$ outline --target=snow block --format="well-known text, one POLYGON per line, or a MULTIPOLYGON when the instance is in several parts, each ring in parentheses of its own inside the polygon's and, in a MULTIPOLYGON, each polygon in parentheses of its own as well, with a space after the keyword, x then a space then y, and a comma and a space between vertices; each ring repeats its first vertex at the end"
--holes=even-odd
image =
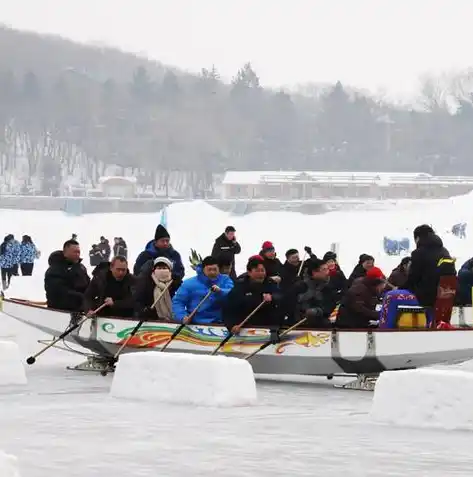
POLYGON ((471 397, 473 393, 473 373, 451 369, 418 369, 412 370, 382 372, 376 384, 370 415, 373 420, 401 426, 414 427, 427 427, 451 430, 457 429, 468 430, 473 430, 473 407, 471 403, 471 397))
POLYGON ((22 361, 20 350, 16 343, 9 341, 0 341, 0 386, 15 385, 20 385, 27 384, 27 380, 25 370, 22 361))
POLYGON ((257 400, 256 384, 252 368, 249 362, 234 357, 158 352, 149 351, 123 354, 119 359, 114 375, 110 393, 114 397, 142 400, 194 405, 228 407, 253 405, 257 400))
POLYGON ((18 469, 18 465, 16 457, 7 454, 0 450, 0 477, 21 477, 18 469))

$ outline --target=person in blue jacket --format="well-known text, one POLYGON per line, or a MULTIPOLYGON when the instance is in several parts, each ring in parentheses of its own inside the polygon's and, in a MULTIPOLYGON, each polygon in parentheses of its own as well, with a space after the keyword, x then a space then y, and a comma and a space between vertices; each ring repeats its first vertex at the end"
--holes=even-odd
POLYGON ((159 257, 164 257, 170 260, 173 264, 172 271, 172 277, 175 282, 181 282, 185 276, 185 271, 180 254, 174 249, 170 243, 170 236, 166 228, 159 224, 156 229, 154 240, 149 241, 145 246, 145 250, 140 253, 136 260, 133 270, 133 274, 137 276, 141 273, 149 272, 146 268, 152 269, 154 260, 159 257))
POLYGON ((462 266, 458 273, 458 286, 456 299, 456 303, 463 306, 468 305, 472 305, 473 271, 473 257, 466 262, 462 266))
POLYGON ((172 304, 174 319, 180 323, 209 324, 222 323, 222 309, 227 296, 234 286, 233 280, 227 275, 220 274, 217 258, 211 257, 206 257, 196 269, 197 275, 184 281, 173 298, 172 304), (191 320, 189 316, 196 308, 210 290, 212 293, 201 306, 191 320))
POLYGON ((15 275, 15 266, 18 267, 19 259, 18 247, 16 245, 13 234, 10 234, 5 237, 3 242, 0 246, 0 263, 2 283, 3 289, 7 289, 9 287, 12 275, 15 275))

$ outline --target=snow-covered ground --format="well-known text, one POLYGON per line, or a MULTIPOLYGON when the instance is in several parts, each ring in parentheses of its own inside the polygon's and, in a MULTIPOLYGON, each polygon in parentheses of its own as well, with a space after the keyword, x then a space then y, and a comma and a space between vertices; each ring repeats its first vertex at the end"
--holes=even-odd
MULTIPOLYGON (((343 476, 470 476, 473 463, 470 433, 403 428, 374 423, 369 415, 373 393, 335 390, 327 380, 313 378, 312 384, 271 382, 258 382, 258 404, 250 407, 227 409, 117 400, 109 396, 112 377, 67 371, 64 366, 79 363, 82 358, 57 350, 49 350, 27 369, 28 385, 0 387, 0 449, 18 457, 22 477, 95 477, 109 475, 116 477, 162 477, 205 476, 214 473, 230 476, 309 476, 318 475, 343 476)), ((386 257, 382 252, 383 235, 399 237, 411 234, 412 228, 420 223, 432 223, 460 263, 469 258, 473 248, 471 239, 459 240, 446 233, 454 222, 469 222, 471 195, 429 207, 415 205, 393 211, 334 213, 314 217, 293 213, 258 213, 243 217, 233 217, 200 202, 173 205, 168 211, 168 223, 174 247, 182 253, 185 264, 191 247, 203 254, 210 252, 214 240, 227 225, 234 224, 243 249, 236 266, 241 272, 248 256, 258 252, 263 240, 273 241, 281 257, 288 248, 310 245, 321 256, 334 241, 340 244, 341 264, 348 274, 362 252, 373 254, 386 273, 398 263, 399 257, 386 257)), ((48 254, 76 232, 85 252, 103 234, 112 240, 115 235, 123 236, 128 243, 132 261, 152 236, 160 215, 95 215, 73 218, 60 213, 0 211, 4 234, 31 235, 43 253, 32 278, 15 278, 7 295, 35 299, 44 299, 43 278, 48 254)), ((44 336, 3 315, 0 319, 0 338, 17 342, 25 358, 41 347, 36 341, 44 336)), ((448 389, 448 393, 462 393, 461 389, 448 389)))

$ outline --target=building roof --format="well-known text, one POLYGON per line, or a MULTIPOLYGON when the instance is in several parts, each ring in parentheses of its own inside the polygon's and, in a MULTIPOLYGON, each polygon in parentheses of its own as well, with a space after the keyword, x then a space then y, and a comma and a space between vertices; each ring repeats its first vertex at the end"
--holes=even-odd
POLYGON ((392 184, 434 183, 440 185, 444 184, 465 183, 473 183, 473 177, 456 176, 452 177, 448 176, 442 176, 436 177, 426 173, 407 173, 365 172, 345 172, 305 171, 228 171, 225 175, 222 185, 247 185, 270 184, 295 183, 353 184, 376 184, 382 186, 388 186, 392 184))

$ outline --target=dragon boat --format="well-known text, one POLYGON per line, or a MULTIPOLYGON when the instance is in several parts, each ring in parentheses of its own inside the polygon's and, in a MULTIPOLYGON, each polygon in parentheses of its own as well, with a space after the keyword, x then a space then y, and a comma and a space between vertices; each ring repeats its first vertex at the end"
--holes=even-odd
MULTIPOLYGON (((340 387, 370 390, 374 387, 371 377, 388 370, 409 369, 439 364, 452 364, 473 359, 473 308, 455 308, 452 314, 454 329, 442 330, 418 328, 418 317, 424 312, 418 307, 400 310, 399 322, 403 326, 394 329, 350 330, 336 330, 296 329, 281 337, 281 341, 266 348, 252 357, 250 361, 256 374, 271 375, 302 375, 325 376, 330 379, 334 376, 354 376, 355 380, 340 387)), ((115 317, 94 317, 89 319, 79 328, 65 337, 63 345, 58 348, 87 356, 86 362, 68 369, 100 372, 109 367, 111 359, 128 338, 122 352, 147 351, 159 351, 179 325, 174 323, 153 321, 145 322, 133 338, 129 338, 138 321, 134 319, 115 317), (71 344, 85 348, 87 352, 70 348, 71 344)), ((74 316, 67 312, 50 309, 40 302, 3 298, 1 305, 1 312, 18 321, 52 336, 57 337, 70 327, 74 316)), ((167 347, 166 352, 210 354, 229 333, 224 326, 189 325, 185 327, 167 347)), ((270 340, 270 330, 263 328, 242 329, 239 335, 232 338, 218 351, 222 354, 243 358, 254 352, 270 340)))

